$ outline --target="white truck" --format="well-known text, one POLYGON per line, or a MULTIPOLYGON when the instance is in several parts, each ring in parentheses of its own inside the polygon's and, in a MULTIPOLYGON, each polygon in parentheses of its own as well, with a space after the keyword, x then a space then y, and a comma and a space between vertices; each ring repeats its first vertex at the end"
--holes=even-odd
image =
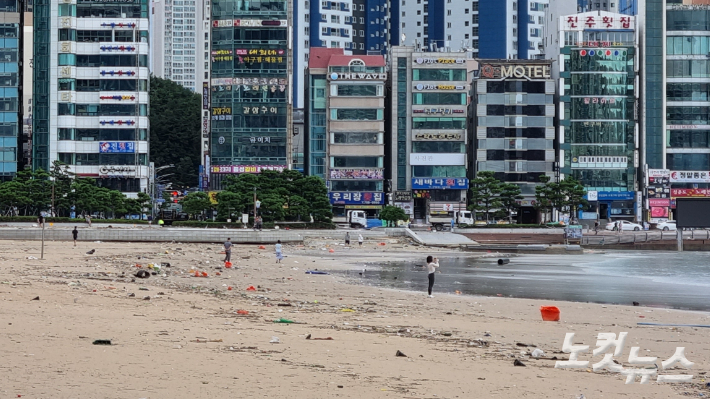
POLYGON ((348 210, 345 217, 334 217, 332 222, 339 223, 347 223, 350 227, 357 228, 367 228, 367 213, 363 210, 348 210))
POLYGON ((445 226, 450 226, 452 218, 456 224, 461 224, 474 225, 474 218, 471 210, 462 210, 460 211, 438 212, 431 212, 429 216, 429 223, 438 231, 442 231, 445 226))

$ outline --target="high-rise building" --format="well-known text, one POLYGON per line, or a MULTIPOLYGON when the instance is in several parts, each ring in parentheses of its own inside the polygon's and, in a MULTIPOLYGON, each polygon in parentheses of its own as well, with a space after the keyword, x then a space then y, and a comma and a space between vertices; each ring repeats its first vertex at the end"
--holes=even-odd
POLYGON ((209 67, 209 61, 203 57, 203 52, 207 50, 204 43, 210 43, 205 38, 204 32, 209 33, 209 13, 205 14, 206 0, 161 0, 152 2, 152 19, 153 35, 151 39, 151 71, 157 77, 171 80, 195 92, 200 92, 202 88, 202 82, 206 80, 205 72, 209 67))
POLYGON ((324 178, 329 188, 329 195, 335 218, 345 217, 347 209, 364 209, 373 216, 385 201, 384 189, 385 123, 385 86, 387 79, 384 55, 344 55, 342 49, 312 48, 308 71, 307 147, 306 152, 309 174, 324 178))
MULTIPOLYGON (((473 52, 474 57, 478 55, 479 41, 479 0, 446 1, 442 0, 408 0, 401 2, 392 0, 391 5, 390 25, 391 29, 390 40, 392 45, 411 46, 420 51, 458 51, 462 49, 467 49, 473 52)), ((500 22, 500 18, 495 19, 500 22)))
POLYGON ((559 42, 562 46, 558 62, 560 69, 559 133, 561 173, 565 176, 569 175, 580 181, 590 194, 588 207, 579 215, 581 219, 640 220, 641 199, 638 194, 639 140, 638 89, 636 83, 638 70, 635 17, 601 11, 560 16, 559 42))
POLYGON ((479 60, 479 76, 473 85, 474 91, 473 101, 477 117, 473 118, 474 130, 475 166, 470 172, 491 171, 499 181, 518 185, 522 189, 518 222, 526 224, 539 223, 535 207, 535 188, 540 182, 540 175, 545 175, 554 180, 556 155, 554 146, 555 138, 555 129, 554 125, 556 81, 551 78, 551 60, 479 60))
POLYGON ((350 0, 342 2, 322 1, 313 1, 307 0, 303 2, 294 2, 294 57, 293 96, 294 108, 305 108, 304 95, 307 85, 304 76, 309 60, 311 48, 342 48, 345 55, 356 54, 363 55, 386 54, 389 43, 389 0, 350 0))
POLYGON ((291 91, 292 64, 291 60, 292 48, 291 38, 289 34, 292 17, 291 0, 267 0, 256 2, 233 0, 212 4, 211 56, 210 73, 210 94, 209 105, 211 113, 210 128, 210 188, 221 189, 224 175, 243 173, 258 173, 262 170, 282 170, 290 166, 291 150, 291 116, 292 112, 291 91))
POLYGON ((32 98, 33 82, 33 34, 34 34, 32 5, 25 4, 25 11, 23 17, 24 23, 22 27, 23 31, 21 40, 21 44, 23 49, 22 54, 22 89, 21 93, 22 109, 22 156, 23 161, 22 164, 24 168, 30 168, 32 164, 32 120, 33 102, 32 98))
POLYGON ((23 166, 23 137, 20 133, 22 109, 21 98, 22 73, 20 66, 22 59, 22 50, 20 38, 22 33, 21 23, 22 10, 18 1, 8 1, 3 3, 0 15, 0 68, 1 72, 0 77, 0 135, 0 181, 13 179, 19 167, 23 166))
POLYGON ((652 186, 647 187, 652 222, 664 213, 661 207, 672 208, 672 199, 689 196, 710 197, 710 105, 710 60, 707 56, 710 52, 710 39, 707 34, 710 29, 710 5, 707 1, 695 0, 649 0, 640 3, 639 15, 644 16, 643 35, 643 112, 644 150, 642 161, 649 169, 645 180, 669 177, 670 194, 667 198, 652 195, 652 186), (658 170, 667 172, 667 176, 658 176, 658 170))
POLYGON ((389 1, 385 0, 353 0, 352 17, 352 29, 353 33, 352 38, 353 44, 351 49, 353 54, 362 55, 387 54, 387 49, 389 45, 389 24, 390 16, 389 1))
POLYGON ((480 58, 500 59, 533 59, 542 53, 542 41, 544 36, 545 12, 549 0, 479 0, 479 26, 481 34, 478 41, 480 58))
POLYGON ((465 208, 469 181, 467 177, 468 153, 468 110, 470 86, 477 63, 464 52, 421 52, 410 46, 395 46, 390 50, 391 63, 391 101, 389 105, 390 140, 385 170, 387 179, 391 181, 394 205, 402 207, 418 222, 429 222, 429 214, 444 213, 465 208))
POLYGON ((33 167, 48 170, 54 161, 59 161, 69 166, 70 171, 80 176, 96 177, 99 186, 122 191, 133 195, 148 188, 149 167, 148 150, 149 21, 149 5, 147 0, 131 0, 119 2, 96 0, 79 0, 75 3, 56 0, 41 0, 34 3, 34 22, 33 153, 33 167))
POLYGON ((638 0, 577 0, 580 12, 597 11, 605 11, 629 15, 637 15, 638 11, 638 0))

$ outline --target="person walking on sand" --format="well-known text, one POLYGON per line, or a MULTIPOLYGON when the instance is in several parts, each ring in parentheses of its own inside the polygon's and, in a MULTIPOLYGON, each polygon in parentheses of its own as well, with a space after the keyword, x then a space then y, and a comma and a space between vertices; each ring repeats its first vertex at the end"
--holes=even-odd
POLYGON ((37 219, 37 222, 40 228, 43 228, 44 226, 44 216, 40 213, 37 219))
POLYGON ((231 262, 231 249, 232 247, 231 238, 227 238, 227 241, 223 244, 225 252, 225 257, 224 262, 231 262))
POLYGON ((282 249, 282 245, 280 240, 277 240, 277 244, 275 245, 276 259, 276 263, 281 263, 281 261, 283 258, 282 249))
POLYGON ((74 245, 75 248, 77 246, 77 242, 78 234, 77 226, 76 225, 72 231, 72 233, 74 245))
POLYGON ((345 242, 346 246, 349 246, 350 244, 350 237, 349 232, 346 232, 345 238, 345 242))
POLYGON ((85 215, 85 220, 87 223, 89 228, 90 227, 91 227, 92 222, 91 221, 91 217, 89 215, 85 215))
POLYGON ((430 254, 426 260, 428 265, 426 266, 428 274, 428 293, 430 298, 433 298, 432 291, 435 279, 435 273, 437 268, 439 267, 438 258, 433 258, 430 254))
POLYGON ((358 239, 359 247, 362 247, 363 241, 364 240, 362 234, 359 234, 358 239))

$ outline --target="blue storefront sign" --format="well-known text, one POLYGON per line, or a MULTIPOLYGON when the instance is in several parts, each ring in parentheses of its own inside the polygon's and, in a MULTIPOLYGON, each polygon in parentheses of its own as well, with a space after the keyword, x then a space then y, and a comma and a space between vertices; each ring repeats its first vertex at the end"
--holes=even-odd
MULTIPOLYGON (((630 191, 614 192, 599 191, 597 199, 599 201, 624 201, 635 200, 635 193, 630 191)), ((587 199, 587 195, 585 195, 584 198, 587 199)))
POLYGON ((134 153, 135 151, 134 142, 100 142, 100 153, 134 153))
POLYGON ((380 192, 330 192, 328 193, 331 204, 344 205, 384 205, 384 195, 380 192))
POLYGON ((461 190, 469 188, 469 182, 467 178, 412 178, 412 189, 454 189, 456 190, 461 189, 461 190))

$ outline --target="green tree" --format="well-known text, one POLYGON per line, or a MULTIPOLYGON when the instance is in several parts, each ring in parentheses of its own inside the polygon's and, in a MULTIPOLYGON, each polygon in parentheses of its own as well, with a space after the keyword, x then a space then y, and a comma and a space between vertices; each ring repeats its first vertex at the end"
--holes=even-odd
POLYGON ((234 219, 240 219, 243 208, 243 200, 242 198, 243 194, 230 191, 223 191, 217 194, 217 218, 221 220, 234 219))
POLYGON ((172 81, 151 76, 150 85, 150 158, 157 166, 176 165, 169 171, 175 175, 170 178, 174 185, 195 187, 198 183, 198 171, 202 156, 201 141, 201 96, 172 81))
POLYGON ((587 200, 583 198, 586 193, 586 191, 581 183, 572 176, 567 176, 559 183, 560 194, 564 199, 564 206, 569 212, 571 218, 577 218, 577 211, 580 206, 587 204, 587 200))
POLYGON ((208 210, 212 207, 208 194, 204 192, 193 192, 182 198, 179 202, 182 206, 183 211, 191 216, 196 217, 204 212, 208 210))
POLYGON ((552 203, 551 198, 554 194, 552 193, 549 185, 550 177, 546 175, 540 175, 539 179, 542 184, 540 184, 535 186, 535 201, 534 208, 540 212, 543 225, 546 222, 546 216, 548 212, 552 210, 552 203))
POLYGON ((405 212, 403 209, 395 206, 386 206, 380 211, 379 218, 386 221, 390 224, 396 226, 397 221, 404 221, 409 220, 409 216, 405 212))
POLYGON ((521 189, 519 185, 511 183, 501 183, 500 188, 499 200, 501 208, 505 210, 505 218, 506 216, 512 225, 512 212, 520 206, 518 202, 524 198, 521 194, 521 189))
POLYGON ((494 172, 488 171, 478 172, 477 177, 470 182, 471 186, 470 190, 471 194, 471 205, 468 206, 469 210, 481 211, 485 211, 486 222, 489 222, 489 213, 492 209, 499 208, 501 205, 499 195, 501 191, 501 182, 494 177, 494 172))

